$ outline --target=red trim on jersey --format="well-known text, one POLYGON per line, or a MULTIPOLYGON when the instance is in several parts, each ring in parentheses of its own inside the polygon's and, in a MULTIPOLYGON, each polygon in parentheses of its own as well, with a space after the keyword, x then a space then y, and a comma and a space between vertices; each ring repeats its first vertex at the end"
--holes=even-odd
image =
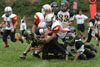
POLYGON ((40 20, 38 15, 36 13, 34 16, 34 22, 37 24, 39 24, 40 20))
POLYGON ((58 26, 56 26, 51 30, 55 33, 56 33, 60 31, 60 25, 56 25, 58 26))
POLYGON ((5 23, 5 22, 4 18, 2 18, 3 22, 4 25, 5 23))
POLYGON ((51 31, 50 28, 47 28, 48 31, 51 31))
POLYGON ((14 29, 15 26, 16 21, 17 23, 17 16, 15 16, 12 18, 12 23, 14 29))

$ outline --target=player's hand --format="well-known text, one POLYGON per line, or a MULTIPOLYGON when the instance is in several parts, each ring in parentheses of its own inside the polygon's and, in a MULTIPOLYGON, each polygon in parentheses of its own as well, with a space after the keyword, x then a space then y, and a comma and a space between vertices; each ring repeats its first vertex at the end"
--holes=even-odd
POLYGON ((46 42, 46 40, 40 40, 40 43, 45 44, 46 42))
POLYGON ((14 32, 14 29, 12 29, 11 32, 14 32))

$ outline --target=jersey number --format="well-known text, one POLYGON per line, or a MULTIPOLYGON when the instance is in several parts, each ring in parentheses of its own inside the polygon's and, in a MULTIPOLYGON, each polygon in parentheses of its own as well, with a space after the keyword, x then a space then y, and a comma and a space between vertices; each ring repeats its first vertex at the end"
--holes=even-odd
POLYGON ((64 22, 67 22, 68 21, 68 15, 65 15, 64 16, 61 14, 59 15, 59 19, 61 22, 64 21, 64 22), (63 18, 64 17, 64 18, 63 18))
POLYGON ((11 22, 7 21, 7 27, 10 27, 10 23, 11 22))

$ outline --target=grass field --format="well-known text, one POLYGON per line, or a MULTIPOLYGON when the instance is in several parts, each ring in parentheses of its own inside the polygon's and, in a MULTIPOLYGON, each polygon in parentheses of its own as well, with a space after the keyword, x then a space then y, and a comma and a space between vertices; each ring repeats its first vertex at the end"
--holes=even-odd
MULTIPOLYGON (((96 47, 98 51, 98 53, 97 53, 95 58, 88 61, 78 60, 76 62, 72 62, 71 60, 67 62, 66 63, 65 59, 58 59, 60 60, 56 59, 50 60, 49 61, 36 58, 31 56, 32 52, 32 51, 28 54, 25 60, 20 59, 19 56, 25 49, 27 47, 27 43, 22 44, 18 41, 19 42, 14 43, 9 40, 9 46, 11 47, 7 48, 4 48, 4 42, 3 44, 2 40, 0 40, 0 67, 100 67, 100 48, 99 50, 100 46, 97 47, 96 45, 96 47)), ((93 40, 92 39, 92 43, 96 44, 95 43, 97 42, 93 40)))

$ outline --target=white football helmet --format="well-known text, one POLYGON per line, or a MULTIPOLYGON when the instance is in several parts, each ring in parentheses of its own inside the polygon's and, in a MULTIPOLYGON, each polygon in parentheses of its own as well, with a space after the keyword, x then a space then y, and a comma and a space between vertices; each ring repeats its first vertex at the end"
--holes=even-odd
POLYGON ((46 23, 51 22, 55 22, 55 18, 54 14, 48 14, 47 16, 46 14, 45 21, 46 23))
POLYGON ((4 12, 8 12, 11 11, 12 13, 12 8, 10 6, 6 6, 8 7, 5 7, 4 12))
POLYGON ((45 6, 44 4, 41 10, 41 11, 45 16, 45 11, 49 11, 52 12, 52 9, 50 5, 49 4, 45 4, 45 6))
POLYGON ((38 25, 39 28, 46 28, 46 23, 44 22, 40 22, 38 25))

